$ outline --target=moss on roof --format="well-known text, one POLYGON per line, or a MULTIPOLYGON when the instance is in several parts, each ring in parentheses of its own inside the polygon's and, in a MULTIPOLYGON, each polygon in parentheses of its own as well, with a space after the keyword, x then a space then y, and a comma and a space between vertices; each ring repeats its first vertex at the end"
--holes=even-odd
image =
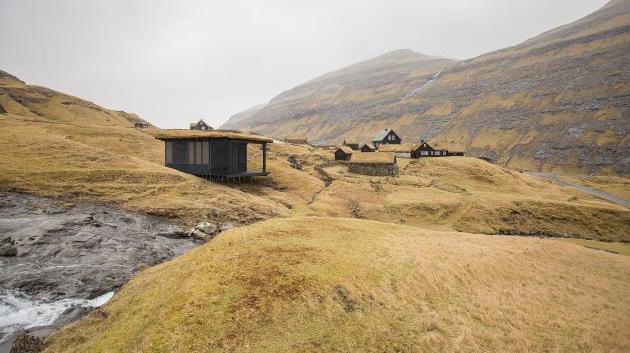
POLYGON ((342 146, 335 150, 336 153, 339 149, 340 150, 347 154, 352 154, 355 152, 352 149, 346 146, 342 146))
POLYGON ((354 152, 350 160, 350 163, 359 164, 391 164, 396 163, 395 153, 391 152, 354 152))
POLYGON ((181 139, 196 139, 200 138, 217 139, 229 139, 246 141, 251 142, 259 142, 273 143, 273 139, 265 136, 247 134, 233 131, 219 130, 212 130, 208 131, 196 130, 174 129, 168 130, 159 130, 155 135, 156 139, 164 140, 181 139))
POLYGON ((406 143, 403 143, 399 144, 381 144, 379 147, 379 151, 382 152, 390 152, 405 153, 409 153, 415 149, 416 145, 414 144, 406 143))

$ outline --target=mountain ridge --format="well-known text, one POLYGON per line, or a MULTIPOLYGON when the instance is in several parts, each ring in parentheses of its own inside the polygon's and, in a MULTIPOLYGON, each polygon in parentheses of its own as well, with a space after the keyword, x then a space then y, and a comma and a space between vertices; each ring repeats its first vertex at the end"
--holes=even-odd
POLYGON ((304 133, 315 143, 339 143, 346 137, 365 141, 377 131, 386 127, 393 128, 407 140, 430 139, 440 147, 466 150, 470 155, 491 157, 503 166, 536 171, 564 171, 581 173, 628 174, 630 170, 628 127, 630 112, 630 39, 630 0, 613 0, 593 13, 573 22, 542 33, 519 44, 458 62, 453 61, 414 72, 386 62, 377 69, 372 69, 369 63, 389 54, 367 60, 327 74, 286 91, 272 99, 270 104, 239 122, 227 121, 226 126, 259 132, 279 138, 295 132, 304 133), (346 79, 353 76, 356 67, 365 68, 354 81, 346 79))

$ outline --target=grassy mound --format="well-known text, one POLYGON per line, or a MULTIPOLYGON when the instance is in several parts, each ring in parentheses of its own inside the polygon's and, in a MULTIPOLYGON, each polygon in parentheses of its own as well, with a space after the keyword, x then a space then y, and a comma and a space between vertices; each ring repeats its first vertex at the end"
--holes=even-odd
POLYGON ((348 173, 344 165, 335 165, 325 169, 335 180, 310 206, 310 215, 320 215, 354 217, 415 226, 437 230, 454 230, 473 233, 534 235, 581 238, 610 241, 630 241, 630 212, 627 208, 609 203, 574 190, 559 187, 544 180, 469 157, 449 157, 414 160, 399 159, 401 172, 398 178, 371 178, 348 173))
POLYGON ((496 351, 627 351, 630 347, 630 258, 593 250, 554 240, 427 231, 416 228, 363 220, 320 218, 292 218, 270 220, 224 233, 211 242, 167 263, 146 269, 130 282, 104 307, 77 323, 63 329, 48 340, 47 352, 116 352, 263 351, 496 351))

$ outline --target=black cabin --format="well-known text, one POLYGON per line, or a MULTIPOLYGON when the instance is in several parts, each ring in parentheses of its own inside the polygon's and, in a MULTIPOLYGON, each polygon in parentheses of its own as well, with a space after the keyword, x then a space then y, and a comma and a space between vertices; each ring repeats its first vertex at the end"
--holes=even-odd
POLYGON ((374 152, 377 150, 370 144, 363 144, 360 149, 361 152, 374 152))
POLYGON ((346 146, 341 146, 343 147, 340 147, 334 152, 335 156, 335 160, 340 160, 349 161, 353 153, 353 151, 350 147, 346 146))
POLYGON ((417 158, 433 156, 433 155, 435 151, 426 141, 422 140, 420 144, 415 149, 411 151, 411 157, 413 158, 417 158))
POLYGON ((206 131, 213 130, 213 128, 206 123, 201 118, 198 122, 190 124, 190 129, 193 130, 197 130, 206 131))
POLYGON ((266 168, 266 159, 267 143, 274 142, 271 138, 224 131, 216 131, 165 130, 157 134, 156 138, 165 141, 165 166, 200 177, 208 179, 230 180, 243 178, 250 179, 256 176, 264 176, 268 175, 266 168), (248 144, 261 144, 262 158, 262 171, 248 171, 248 144))
POLYGON ((402 140, 393 130, 389 129, 383 129, 376 134, 372 139, 372 143, 375 148, 378 148, 380 144, 400 144, 402 140))

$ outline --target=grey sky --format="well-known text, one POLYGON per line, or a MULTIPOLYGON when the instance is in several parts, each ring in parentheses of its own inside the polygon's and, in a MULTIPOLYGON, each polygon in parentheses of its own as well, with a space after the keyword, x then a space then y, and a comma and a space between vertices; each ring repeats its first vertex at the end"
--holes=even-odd
POLYGON ((161 127, 186 127, 189 121, 202 117, 213 126, 219 126, 232 114, 268 100, 279 93, 329 71, 397 49, 408 48, 421 53, 463 59, 515 44, 549 29, 583 17, 605 4, 606 0, 419 0, 221 1, 134 1, 0 0, 0 68, 27 81, 78 96, 109 108, 135 112, 161 127))

